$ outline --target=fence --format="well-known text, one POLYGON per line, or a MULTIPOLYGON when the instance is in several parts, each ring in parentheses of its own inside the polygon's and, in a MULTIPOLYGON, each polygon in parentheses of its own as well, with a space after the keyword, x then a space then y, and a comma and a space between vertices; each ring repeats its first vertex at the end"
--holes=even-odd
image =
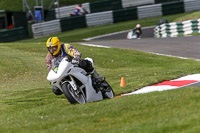
POLYGON ((115 23, 124 21, 133 20, 134 20, 138 19, 137 8, 125 8, 127 9, 122 9, 113 11, 113 22, 115 23))
POLYGON ((140 19, 144 18, 153 17, 162 16, 162 8, 161 4, 153 4, 155 5, 151 5, 138 7, 138 18, 140 19))
POLYGON ((108 24, 112 24, 113 22, 113 18, 112 11, 108 11, 104 12, 90 14, 87 14, 86 17, 86 22, 88 27, 92 26, 103 25, 108 24))
POLYGON ((184 12, 184 3, 182 2, 168 2, 170 3, 166 3, 162 4, 162 8, 163 16, 165 15, 169 15, 173 14, 182 13, 184 12))
POLYGON ((155 2, 155 0, 122 0, 122 7, 124 8, 136 6, 147 4, 154 4, 155 2))
POLYGON ((63 31, 71 30, 74 29, 87 27, 86 22, 85 16, 76 16, 72 17, 64 18, 60 19, 61 29, 63 31))
POLYGON ((121 9, 122 7, 121 0, 103 0, 99 1, 90 3, 90 7, 91 13, 93 13, 107 11, 121 9))
POLYGON ((34 38, 36 38, 47 35, 55 33, 61 32, 60 20, 54 20, 50 21, 41 23, 33 24, 32 26, 32 30, 34 38))
POLYGON ((23 27, 17 27, 19 28, 15 28, 8 30, 4 30, 0 31, 0 42, 7 42, 14 41, 26 38, 28 36, 27 33, 26 29, 23 27))
POLYGON ((200 10, 200 0, 184 0, 184 4, 185 12, 193 11, 196 10, 200 10))

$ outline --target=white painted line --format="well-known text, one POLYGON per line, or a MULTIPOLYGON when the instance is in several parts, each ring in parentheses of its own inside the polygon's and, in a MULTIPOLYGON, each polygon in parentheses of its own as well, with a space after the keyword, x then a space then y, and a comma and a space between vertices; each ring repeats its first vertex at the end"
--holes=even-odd
POLYGON ((88 41, 99 38, 104 37, 110 36, 122 33, 130 31, 131 30, 125 30, 127 31, 123 31, 111 33, 97 36, 89 38, 84 39, 82 40, 88 41))
MULTIPOLYGON (((151 52, 147 52, 150 53, 158 55, 166 56, 170 57, 174 57, 182 59, 190 59, 198 61, 200 61, 199 59, 189 58, 179 56, 175 56, 166 54, 157 53, 151 52)), ((148 51, 143 51, 146 52, 148 51)))
POLYGON ((81 45, 89 46, 96 47, 109 48, 111 48, 109 46, 97 45, 85 43, 78 43, 81 45))
MULTIPOLYGON (((133 29, 130 29, 128 30, 117 32, 106 34, 93 37, 84 39, 82 40, 88 41, 99 38, 104 37, 110 36, 122 33, 128 32, 133 29)), ((147 29, 155 27, 156 26, 151 26, 149 27, 145 27, 141 29, 147 29)))
POLYGON ((200 83, 200 74, 191 74, 193 75, 189 75, 176 79, 159 83, 155 85, 144 87, 140 89, 129 93, 123 94, 120 96, 124 96, 136 94, 141 94, 153 92, 158 91, 163 91, 167 90, 180 89, 185 87, 190 86, 194 84, 200 83), (182 84, 179 83, 184 83, 182 84))
POLYGON ((187 80, 195 80, 200 81, 200 74, 191 74, 193 75, 188 75, 183 77, 177 78, 179 79, 171 80, 174 81, 187 80))
POLYGON ((168 90, 177 89, 177 87, 176 86, 172 86, 167 85, 163 86, 162 87, 160 86, 148 86, 140 89, 136 91, 130 93, 124 94, 122 95, 126 95, 141 94, 148 93, 157 91, 161 91, 168 90))
MULTIPOLYGON (((198 61, 200 61, 200 59, 188 58, 179 56, 175 56, 171 55, 158 53, 145 51, 143 52, 147 52, 153 54, 165 56, 172 57, 174 57, 182 59, 190 59, 198 61)), ((86 43, 78 43, 81 45, 90 46, 97 47, 108 48, 112 48, 108 46, 98 45, 86 43)))

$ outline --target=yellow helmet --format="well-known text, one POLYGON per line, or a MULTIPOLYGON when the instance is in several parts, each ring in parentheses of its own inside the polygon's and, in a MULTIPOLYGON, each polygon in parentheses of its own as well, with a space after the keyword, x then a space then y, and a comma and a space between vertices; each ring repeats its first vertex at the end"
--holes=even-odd
POLYGON ((60 40, 59 41, 58 37, 51 37, 47 40, 46 44, 46 48, 47 46, 48 51, 51 55, 56 56, 60 51, 61 47, 60 40))

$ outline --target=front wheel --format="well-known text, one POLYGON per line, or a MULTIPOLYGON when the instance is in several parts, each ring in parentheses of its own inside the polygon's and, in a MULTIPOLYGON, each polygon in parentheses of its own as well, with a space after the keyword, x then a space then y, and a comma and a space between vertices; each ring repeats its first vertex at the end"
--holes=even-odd
POLYGON ((70 83, 67 82, 62 85, 63 92, 65 96, 71 104, 76 104, 77 103, 84 104, 86 101, 83 94, 81 94, 83 93, 77 90, 74 90, 70 83))

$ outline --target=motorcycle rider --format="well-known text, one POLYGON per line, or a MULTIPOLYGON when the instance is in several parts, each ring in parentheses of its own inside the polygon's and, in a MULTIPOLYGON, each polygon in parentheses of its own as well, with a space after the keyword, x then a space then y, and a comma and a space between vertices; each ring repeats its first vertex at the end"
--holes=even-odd
POLYGON ((73 13, 70 14, 70 16, 77 16, 84 15, 88 13, 82 6, 82 4, 80 4, 77 6, 76 7, 73 13))
POLYGON ((141 25, 139 24, 138 23, 134 29, 133 28, 133 33, 135 33, 136 34, 138 39, 140 39, 142 35, 141 25))
MULTIPOLYGON (((53 64, 61 57, 66 57, 68 60, 69 61, 73 63, 73 64, 77 64, 87 72, 93 76, 96 80, 96 81, 100 83, 104 81, 105 79, 105 78, 98 74, 96 70, 93 66, 93 60, 90 58, 81 59, 81 53, 77 50, 71 45, 67 43, 65 43, 61 44, 59 38, 57 37, 51 37, 47 39, 46 46, 48 50, 47 56, 46 57, 46 61, 47 67, 49 71, 52 69, 52 64, 53 64)), ((52 91, 57 95, 61 95, 62 93, 57 87, 53 86, 52 91)))

